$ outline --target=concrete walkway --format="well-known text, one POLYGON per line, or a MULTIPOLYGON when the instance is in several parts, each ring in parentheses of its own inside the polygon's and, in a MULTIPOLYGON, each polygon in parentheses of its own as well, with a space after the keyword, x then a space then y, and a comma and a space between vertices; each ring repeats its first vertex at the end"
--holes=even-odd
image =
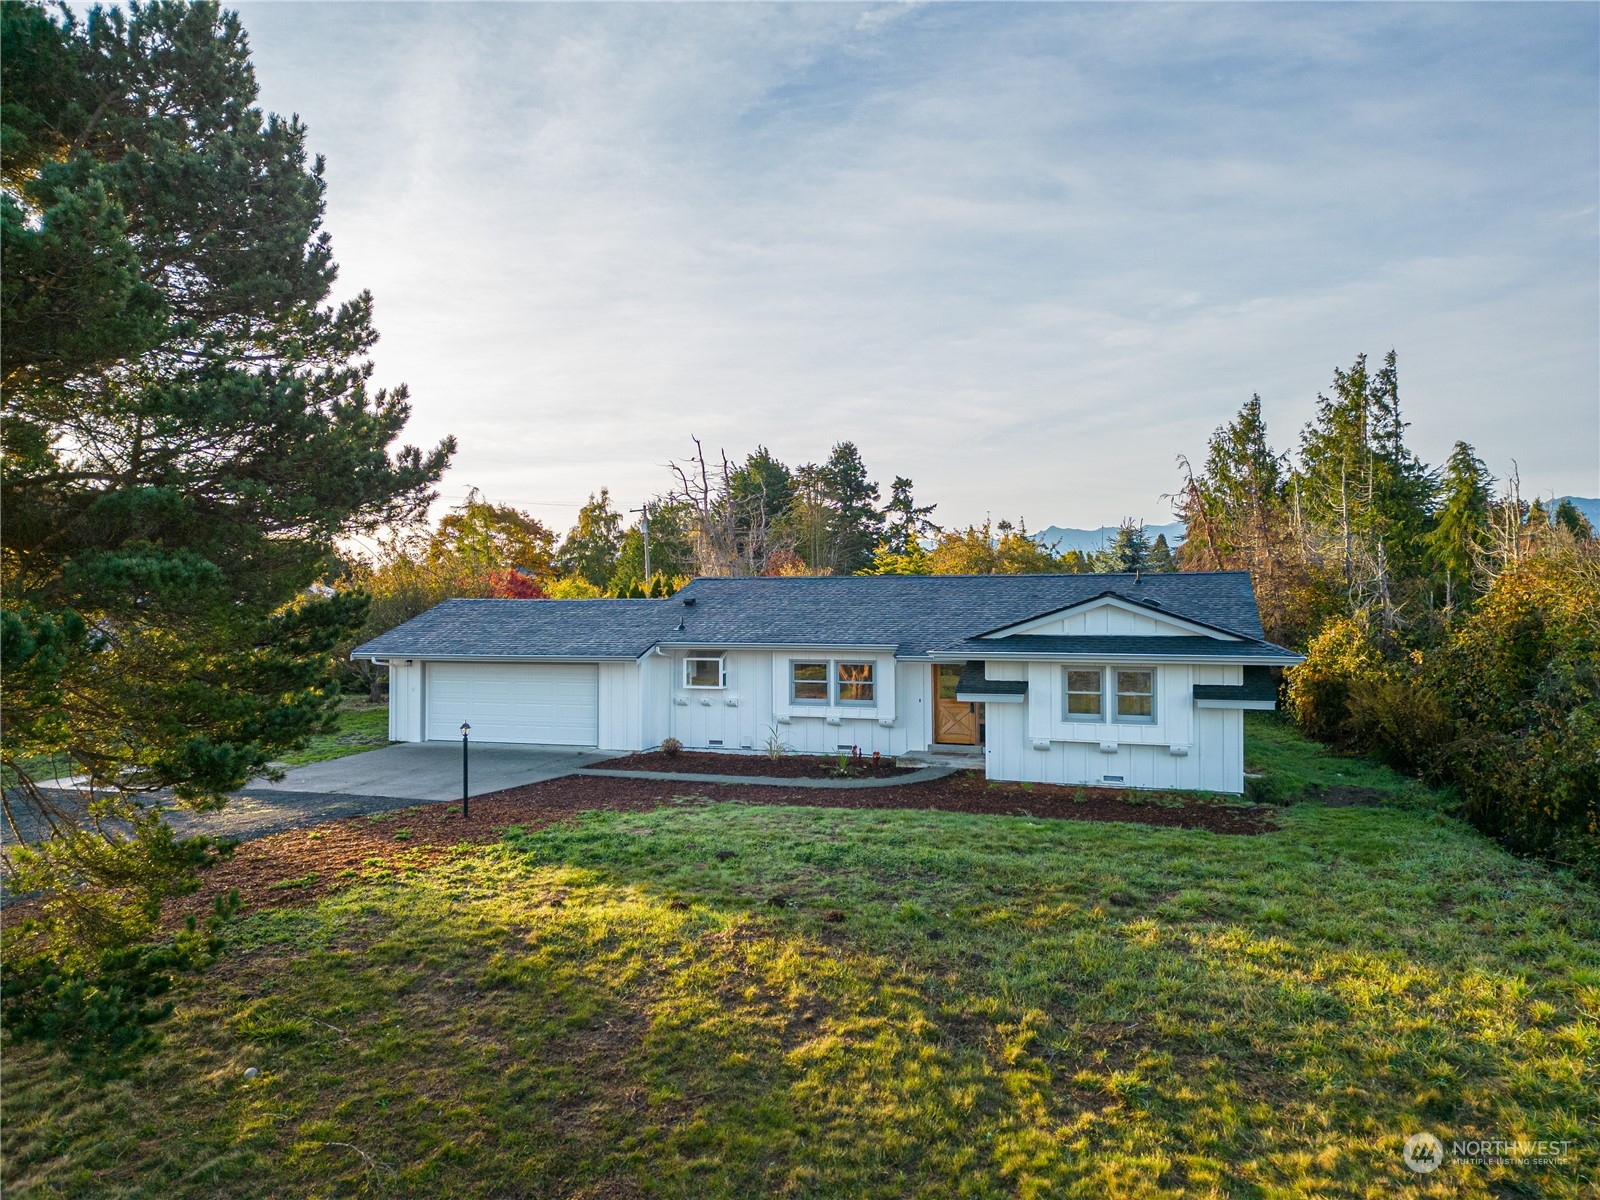
POLYGON ((848 789, 893 787, 946 777, 962 767, 938 764, 886 778, 858 779, 827 779, 774 777, 754 775, 729 775, 700 773, 580 768, 571 773, 583 776, 722 784, 828 789, 848 789))

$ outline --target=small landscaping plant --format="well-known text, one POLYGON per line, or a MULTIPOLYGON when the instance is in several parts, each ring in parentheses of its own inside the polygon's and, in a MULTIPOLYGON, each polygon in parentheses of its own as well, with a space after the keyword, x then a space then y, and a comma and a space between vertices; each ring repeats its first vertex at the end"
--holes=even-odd
POLYGON ((661 752, 669 757, 676 757, 683 749, 681 741, 673 737, 668 737, 661 742, 660 747, 661 752))
POLYGON ((776 724, 768 726, 768 736, 764 746, 764 752, 769 759, 777 761, 792 752, 792 748, 782 739, 776 724))

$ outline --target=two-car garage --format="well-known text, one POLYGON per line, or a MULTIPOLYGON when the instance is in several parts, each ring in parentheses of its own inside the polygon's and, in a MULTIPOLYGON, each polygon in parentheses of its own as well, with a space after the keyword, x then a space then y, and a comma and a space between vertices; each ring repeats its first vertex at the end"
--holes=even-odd
POLYGON ((469 722, 473 741, 553 745, 594 746, 598 744, 598 671, 594 663, 497 663, 429 662, 423 667, 421 698, 427 740, 459 739, 461 723, 469 722))

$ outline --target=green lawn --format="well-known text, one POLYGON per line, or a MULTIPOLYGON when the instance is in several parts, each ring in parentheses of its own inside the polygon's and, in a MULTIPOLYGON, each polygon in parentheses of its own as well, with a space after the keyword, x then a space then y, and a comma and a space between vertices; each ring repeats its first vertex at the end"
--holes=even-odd
POLYGON ((1370 788, 1402 801, 1427 803, 1427 790, 1411 779, 1387 767, 1363 759, 1341 755, 1299 733, 1280 713, 1249 712, 1245 714, 1246 769, 1270 778, 1285 798, 1299 797, 1309 791, 1343 787, 1370 788))
POLYGON ((364 697, 347 697, 341 700, 336 716, 336 727, 332 732, 311 737, 305 748, 283 754, 278 761, 285 766, 299 766, 343 757, 388 745, 388 704, 369 704, 364 697))
POLYGON ((442 868, 366 880, 311 907, 258 913, 237 924, 223 960, 182 999, 161 1050, 132 1078, 96 1086, 31 1046, 7 1045, 4 1151, 8 1196, 424 1196, 717 1197, 1592 1196, 1600 1125, 1600 896, 1537 864, 1515 860, 1455 821, 1410 810, 1292 807, 1276 833, 1248 838, 1134 826, 911 812, 714 806, 690 801, 645 815, 605 813, 465 851, 442 868), (1401 1166, 1401 1140, 1420 1129, 1440 1135, 1572 1140, 1566 1161, 1546 1166, 1447 1166, 1425 1177, 1401 1166))

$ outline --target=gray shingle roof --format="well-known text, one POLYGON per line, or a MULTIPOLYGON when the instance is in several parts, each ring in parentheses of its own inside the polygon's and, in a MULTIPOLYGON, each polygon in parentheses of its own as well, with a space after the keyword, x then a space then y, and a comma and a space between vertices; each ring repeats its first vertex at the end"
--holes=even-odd
POLYGON ((978 696, 1026 696, 1029 684, 1025 681, 1001 680, 990 680, 986 677, 984 660, 973 660, 966 663, 961 672, 956 689, 958 700, 967 695, 978 696))
POLYGON ((459 599, 445 602, 355 649, 352 657, 526 657, 637 658, 667 636, 685 611, 681 605, 661 600, 625 599, 565 600, 459 599))
POLYGON ((1194 685, 1193 690, 1193 700, 1225 700, 1259 702, 1277 700, 1277 690, 1267 666, 1244 666, 1243 671, 1243 682, 1239 685, 1194 685))
MULTIPOLYGON (((451 600, 356 649, 357 657, 638 657, 655 645, 698 647, 765 645, 894 647, 901 657, 920 657, 970 643, 977 634, 1018 624, 1111 593, 1172 615, 1257 640, 1263 635, 1250 579, 1246 572, 1068 575, 699 578, 671 600, 597 600, 581 601, 451 600)), ((1200 637, 1220 652, 1230 643, 1200 637)))

